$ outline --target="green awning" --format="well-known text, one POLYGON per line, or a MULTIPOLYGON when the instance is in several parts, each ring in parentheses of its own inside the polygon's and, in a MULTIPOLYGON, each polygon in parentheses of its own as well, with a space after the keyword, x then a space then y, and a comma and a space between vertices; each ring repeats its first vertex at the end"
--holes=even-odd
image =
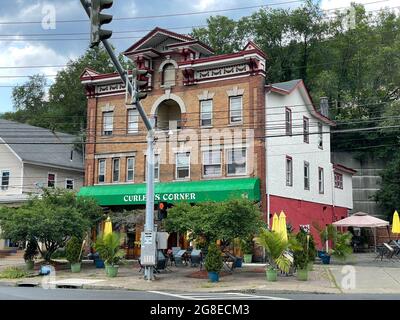
MULTIPOLYGON (((257 178, 240 178, 236 179, 227 179, 177 182, 155 183, 155 203, 162 202, 175 203, 184 201, 194 203, 213 201, 222 201, 234 198, 247 198, 256 202, 260 200, 260 180, 257 178)), ((117 185, 99 185, 80 188, 79 196, 84 196, 91 197, 97 200, 101 206, 146 204, 146 184, 119 184, 117 185)))

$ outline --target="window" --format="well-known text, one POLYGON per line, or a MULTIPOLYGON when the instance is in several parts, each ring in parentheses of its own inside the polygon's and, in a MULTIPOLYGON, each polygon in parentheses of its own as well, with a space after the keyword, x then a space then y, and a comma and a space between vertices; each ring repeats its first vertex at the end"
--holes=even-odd
POLYGON ((211 126, 212 124, 212 119, 213 105, 213 101, 211 100, 205 100, 200 102, 200 112, 201 126, 211 126))
POLYGON ((286 159, 286 185, 289 186, 293 186, 293 161, 291 157, 287 156, 286 159))
POLYGON ((343 175, 339 173, 335 172, 334 175, 334 180, 335 188, 342 189, 343 189, 343 175))
POLYGON ((286 135, 292 135, 292 113, 291 109, 287 108, 285 110, 285 125, 286 135))
POLYGON ((1 172, 1 190, 4 190, 2 191, 8 190, 9 186, 10 176, 10 171, 6 170, 2 171, 1 172))
POLYGON ((182 153, 177 153, 176 156, 176 179, 186 179, 190 177, 190 154, 189 152, 186 152, 182 153))
POLYGON ((115 182, 119 182, 120 176, 120 160, 119 158, 115 158, 114 160, 113 158, 113 170, 112 181, 115 182))
POLYGON ((227 174, 230 175, 245 175, 247 170, 246 165, 246 148, 237 148, 235 149, 228 149, 227 154, 227 174))
POLYGON ((304 189, 306 190, 310 190, 310 171, 309 164, 308 162, 304 162, 304 189))
POLYGON ((222 174, 221 157, 221 151, 217 150, 218 151, 207 151, 203 152, 203 177, 221 176, 222 174))
POLYGON ((48 179, 46 180, 48 180, 47 184, 48 188, 54 188, 55 186, 55 182, 56 178, 55 174, 51 173, 48 174, 48 179))
POLYGON ((321 123, 318 123, 318 147, 321 149, 323 149, 323 127, 321 123))
MULTIPOLYGON (((159 155, 154 155, 154 181, 159 180, 159 155)), ((145 181, 147 178, 146 179, 147 171, 147 158, 145 155, 145 164, 146 162, 145 171, 145 181)))
POLYGON ((98 162, 98 182, 100 183, 104 183, 105 181, 105 176, 106 164, 106 160, 104 159, 100 159, 98 162))
POLYGON ((112 111, 110 112, 103 112, 103 135, 107 136, 112 135, 113 131, 113 113, 112 111))
POLYGON ((138 111, 135 109, 129 109, 127 115, 127 133, 130 134, 138 133, 139 129, 139 118, 138 111))
POLYGON ((175 68, 173 64, 169 63, 165 65, 163 69, 163 85, 168 86, 175 85, 175 68))
POLYGON ((131 158, 127 158, 126 163, 126 171, 127 169, 126 176, 126 181, 129 182, 133 182, 134 180, 134 167, 135 161, 134 157, 129 157, 131 158))
POLYGON ((67 189, 73 190, 74 188, 74 179, 68 179, 67 177, 65 187, 67 189))
POLYGON ((237 96, 235 97, 230 97, 230 122, 231 124, 238 123, 242 122, 242 96, 237 96))
POLYGON ((309 143, 309 119, 307 117, 303 117, 303 139, 305 143, 309 143))
POLYGON ((320 167, 318 169, 318 177, 319 189, 319 193, 322 194, 324 193, 324 169, 320 167))

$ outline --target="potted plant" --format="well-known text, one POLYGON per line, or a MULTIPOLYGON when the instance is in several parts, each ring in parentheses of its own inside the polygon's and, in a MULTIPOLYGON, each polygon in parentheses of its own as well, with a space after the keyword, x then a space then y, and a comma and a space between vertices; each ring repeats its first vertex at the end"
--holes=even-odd
POLYGON ((219 249, 215 243, 213 243, 209 245, 207 254, 205 260, 205 268, 208 273, 209 280, 212 282, 218 282, 219 280, 219 273, 223 266, 223 262, 220 249, 219 249))
POLYGON ((265 228, 262 228, 259 235, 255 241, 260 245, 266 250, 269 264, 269 266, 266 270, 266 277, 268 281, 277 281, 277 276, 278 270, 288 273, 290 269, 291 262, 287 255, 285 254, 287 249, 289 248, 289 242, 282 238, 280 234, 269 230, 265 228))
POLYGON ((81 270, 81 260, 82 242, 77 237, 73 236, 68 242, 66 246, 66 259, 70 262, 71 270, 72 273, 79 273, 81 270))
POLYGON ((94 244, 95 249, 99 254, 100 258, 104 261, 105 267, 106 275, 110 277, 116 277, 118 273, 119 265, 123 258, 125 254, 124 250, 120 249, 120 235, 114 232, 103 237, 99 237, 96 241, 95 246, 94 244))
POLYGON ((307 256, 307 260, 308 262, 307 267, 308 271, 312 271, 314 262, 317 254, 317 252, 314 239, 312 235, 302 229, 297 233, 296 238, 303 251, 306 252, 307 256))
POLYGON ((308 256, 308 252, 302 249, 300 250, 296 250, 294 253, 294 264, 296 268, 297 272, 297 276, 298 280, 304 281, 308 280, 308 261, 309 263, 308 256))
POLYGON ((318 251, 318 255, 321 260, 323 264, 330 264, 330 259, 331 255, 330 254, 331 252, 329 248, 329 241, 335 242, 337 234, 337 232, 334 226, 330 224, 325 227, 325 228, 321 229, 320 227, 315 225, 316 230, 317 229, 319 233, 322 246, 323 246, 321 250, 318 251))
POLYGON ((37 241, 34 239, 30 239, 32 240, 29 240, 26 248, 24 254, 24 258, 26 265, 27 270, 33 270, 34 268, 34 261, 35 257, 39 254, 38 249, 37 241))
POLYGON ((345 233, 337 233, 335 242, 334 247, 331 252, 331 256, 332 255, 336 258, 343 261, 347 260, 350 255, 351 257, 351 255, 353 251, 351 244, 352 235, 349 231, 345 233))
POLYGON ((251 263, 252 261, 252 256, 253 248, 252 241, 248 239, 241 239, 240 244, 241 250, 243 254, 243 259, 244 263, 251 263))

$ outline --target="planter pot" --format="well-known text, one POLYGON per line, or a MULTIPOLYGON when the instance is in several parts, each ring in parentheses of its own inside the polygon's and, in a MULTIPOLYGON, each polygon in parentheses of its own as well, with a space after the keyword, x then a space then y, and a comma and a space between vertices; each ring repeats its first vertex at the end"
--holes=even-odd
POLYGON ((105 268, 104 261, 100 259, 95 259, 94 261, 96 268, 105 268))
POLYGON ((252 261, 252 254, 244 254, 244 263, 251 263, 252 261))
POLYGON ((320 250, 318 250, 317 253, 318 257, 320 258, 324 255, 326 255, 326 251, 320 250))
POLYGON ((79 273, 81 270, 81 263, 71 263, 71 272, 74 273, 79 273))
POLYGON ((297 279, 301 281, 307 281, 308 279, 308 270, 306 269, 302 269, 297 270, 297 279))
POLYGON ((31 261, 25 261, 26 267, 26 269, 30 271, 33 270, 34 270, 34 262, 33 260, 31 261))
POLYGON ((243 262, 242 258, 238 258, 235 263, 235 267, 237 268, 241 268, 242 266, 242 262, 243 262))
POLYGON ((219 280, 219 274, 216 272, 208 272, 208 277, 211 282, 218 282, 219 280))
POLYGON ((106 268, 106 273, 108 277, 116 277, 118 273, 119 267, 120 266, 115 266, 107 265, 106 268))
POLYGON ((323 264, 330 264, 330 262, 331 256, 329 255, 324 254, 326 255, 321 256, 321 260, 323 264))
POLYGON ((307 269, 308 271, 312 271, 313 269, 313 262, 309 262, 307 265, 307 269))
POLYGON ((277 281, 277 277, 278 273, 277 270, 268 270, 267 269, 266 274, 267 281, 277 281))

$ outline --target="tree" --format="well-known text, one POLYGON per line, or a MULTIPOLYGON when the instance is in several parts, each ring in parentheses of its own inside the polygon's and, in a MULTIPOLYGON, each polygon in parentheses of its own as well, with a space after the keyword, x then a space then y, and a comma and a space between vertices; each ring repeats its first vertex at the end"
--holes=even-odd
POLYGON ((0 210, 0 226, 4 237, 12 239, 14 241, 22 241, 22 242, 34 240, 39 243, 43 244, 45 249, 38 245, 38 249, 42 256, 46 261, 50 261, 52 254, 59 248, 64 247, 69 239, 74 236, 82 238, 92 225, 97 221, 97 216, 101 213, 101 208, 96 205, 91 201, 86 201, 78 200, 75 193, 64 190, 54 189, 56 190, 45 189, 42 196, 30 199, 28 203, 19 208, 9 208, 5 207, 0 210))
POLYGON ((185 203, 180 203, 168 210, 168 216, 165 220, 165 226, 168 232, 190 232, 193 238, 203 238, 208 243, 218 240, 222 240, 225 245, 237 238, 246 239, 254 235, 259 229, 262 223, 260 210, 255 204, 248 200, 244 199, 235 199, 222 202, 217 202, 201 203, 195 206, 185 203))

